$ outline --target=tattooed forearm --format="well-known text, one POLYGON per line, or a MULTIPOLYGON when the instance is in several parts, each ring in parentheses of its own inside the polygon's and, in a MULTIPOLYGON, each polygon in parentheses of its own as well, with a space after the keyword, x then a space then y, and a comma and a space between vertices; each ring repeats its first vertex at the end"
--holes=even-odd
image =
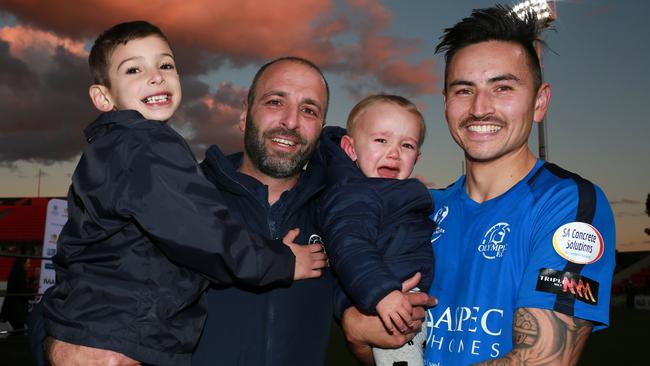
POLYGON ((521 308, 516 310, 513 328, 513 350, 501 358, 481 363, 481 365, 575 365, 591 331, 592 326, 590 322, 553 311, 533 308, 521 308))

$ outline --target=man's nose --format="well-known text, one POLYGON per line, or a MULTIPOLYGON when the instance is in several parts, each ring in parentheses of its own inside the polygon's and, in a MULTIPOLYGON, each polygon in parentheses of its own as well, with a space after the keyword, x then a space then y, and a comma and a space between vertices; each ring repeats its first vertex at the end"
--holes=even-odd
POLYGON ((491 94, 490 96, 489 93, 481 91, 477 91, 472 101, 470 108, 470 114, 474 117, 480 119, 485 117, 494 113, 494 111, 491 94))
POLYGON ((299 124, 299 112, 297 108, 286 108, 285 112, 282 117, 281 124, 284 127, 292 130, 298 128, 299 124))

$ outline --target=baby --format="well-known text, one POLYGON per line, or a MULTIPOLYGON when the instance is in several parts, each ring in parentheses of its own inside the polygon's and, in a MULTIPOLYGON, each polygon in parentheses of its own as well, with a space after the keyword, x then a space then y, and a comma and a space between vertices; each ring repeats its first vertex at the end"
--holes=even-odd
MULTIPOLYGON (((411 306, 401 289, 401 283, 419 271, 422 276, 418 288, 422 291, 428 291, 433 275, 433 257, 430 240, 435 225, 428 217, 433 209, 432 198, 426 187, 416 179, 408 179, 419 157, 426 129, 423 117, 413 103, 400 96, 379 94, 366 97, 353 108, 348 118, 346 130, 336 127, 326 127, 322 133, 320 151, 327 159, 329 183, 323 198, 321 217, 329 259, 345 293, 362 312, 379 315, 388 331, 404 331, 411 323, 411 306)), ((422 365, 422 353, 423 333, 418 333, 419 338, 396 350, 372 349, 377 365, 391 365, 395 362, 405 362, 409 365, 422 365)), ((349 304, 340 296, 336 305, 340 315, 349 304)))

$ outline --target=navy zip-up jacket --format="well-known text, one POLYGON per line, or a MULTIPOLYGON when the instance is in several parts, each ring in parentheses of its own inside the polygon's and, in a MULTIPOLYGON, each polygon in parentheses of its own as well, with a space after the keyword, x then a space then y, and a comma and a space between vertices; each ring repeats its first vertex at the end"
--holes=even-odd
POLYGON ((138 112, 129 110, 102 114, 84 131, 89 142, 73 175, 68 198, 69 219, 61 232, 57 253, 53 258, 57 275, 57 284, 45 300, 44 309, 45 329, 50 336, 72 343, 117 351, 144 363, 158 365, 181 365, 189 363, 206 315, 205 289, 209 285, 204 276, 217 283, 229 284, 236 283, 250 286, 289 285, 293 278, 295 258, 289 249, 278 241, 272 242, 250 234, 233 220, 219 192, 202 174, 189 147, 179 135, 163 122, 145 120, 138 112))
MULTIPOLYGON (((236 365, 255 366, 271 365, 278 366, 299 366, 324 365, 332 317, 334 280, 329 269, 325 269, 321 278, 295 281, 289 287, 264 290, 255 290, 244 286, 213 288, 208 291, 208 317, 204 331, 192 359, 192 366, 236 365)), ((300 235, 296 242, 306 244, 311 238, 313 242, 321 232, 317 226, 318 197, 324 188, 324 168, 318 158, 312 158, 306 170, 302 172, 297 185, 292 189, 283 193, 279 200, 270 207, 268 203, 267 187, 252 177, 236 172, 242 161, 242 153, 225 157, 217 147, 213 146, 206 153, 206 158, 201 164, 207 177, 221 190, 232 214, 250 230, 268 238, 280 238, 291 228, 301 228, 300 235)))
MULTIPOLYGON (((341 137, 347 132, 341 127, 326 127, 321 134, 319 152, 323 154, 328 166, 328 187, 322 198, 321 217, 324 241, 331 264, 345 293, 361 311, 376 315, 376 304, 393 290, 401 290, 401 283, 419 270, 422 276, 418 288, 427 293, 432 281, 434 261, 430 239, 436 224, 427 217, 434 209, 432 198, 426 187, 414 178, 404 180, 366 177, 340 147, 341 137)), ((340 300, 345 298, 337 295, 336 313, 340 315, 348 304, 340 300)))

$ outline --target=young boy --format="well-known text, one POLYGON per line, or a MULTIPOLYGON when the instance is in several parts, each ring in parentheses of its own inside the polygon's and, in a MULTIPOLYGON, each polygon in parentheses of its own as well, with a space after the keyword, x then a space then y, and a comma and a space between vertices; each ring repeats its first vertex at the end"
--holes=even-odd
MULTIPOLYGON (((353 108, 347 120, 347 135, 341 127, 326 127, 322 133, 320 151, 326 155, 331 183, 324 195, 321 215, 327 251, 333 268, 346 294, 361 311, 372 314, 378 314, 389 331, 404 331, 411 322, 411 307, 401 289, 401 283, 418 271, 422 276, 418 290, 427 291, 432 280, 433 258, 430 240, 435 225, 428 217, 433 209, 433 202, 427 188, 416 179, 408 179, 420 154, 420 148, 425 136, 424 118, 411 102, 400 96, 379 94, 366 97, 353 108)), ((420 334, 421 341, 416 339, 398 350, 372 349, 377 365, 406 365, 422 365, 422 344, 425 338, 420 334)), ((341 312, 350 304, 342 304, 337 298, 338 308, 341 312)))
MULTIPOLYGON (((95 83, 88 90, 94 106, 103 112, 84 132, 89 142, 74 173, 68 198, 69 219, 60 236, 57 254, 53 259, 57 273, 57 284, 44 304, 45 329, 55 346, 74 344, 100 360, 105 353, 114 360, 116 355, 128 361, 159 365, 188 365, 206 316, 205 290, 209 281, 221 284, 237 283, 252 286, 286 285, 293 279, 318 277, 326 259, 318 245, 301 246, 291 243, 296 234, 295 229, 284 238, 285 246, 279 240, 267 241, 248 233, 231 219, 218 191, 203 177, 187 143, 165 123, 174 114, 181 100, 181 89, 173 54, 166 38, 158 28, 144 21, 117 24, 98 37, 88 58, 95 83)), ((75 364, 73 360, 66 358, 62 364, 75 364)), ((89 356, 80 364, 91 364, 89 356)), ((76 357, 80 352, 68 352, 76 357)))

